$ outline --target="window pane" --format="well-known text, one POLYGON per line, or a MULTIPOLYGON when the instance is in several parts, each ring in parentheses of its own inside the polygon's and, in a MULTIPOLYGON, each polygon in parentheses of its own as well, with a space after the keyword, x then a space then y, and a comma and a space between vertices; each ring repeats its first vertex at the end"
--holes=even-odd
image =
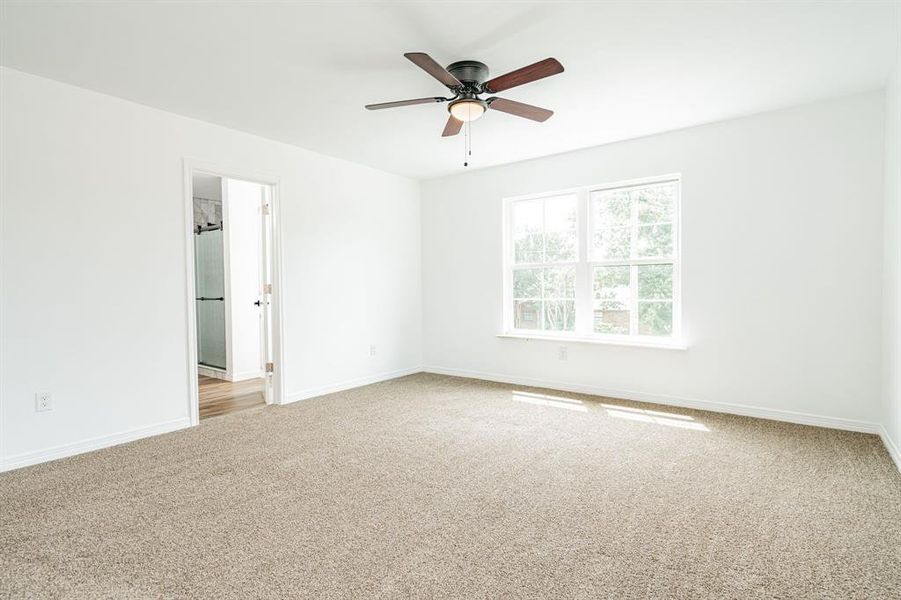
POLYGON ((543 262, 544 258, 543 219, 543 204, 541 200, 530 200, 528 201, 517 201, 512 204, 512 224, 514 244, 514 262, 519 263, 532 263, 543 262))
POLYGON ((630 295, 630 266, 612 266, 610 267, 595 267, 594 274, 593 296, 596 303, 601 300, 606 301, 617 301, 628 304, 630 295))
POLYGON ((658 265, 641 265, 637 267, 638 300, 660 299, 672 300, 673 296, 673 265, 669 264, 662 264, 658 265))
POLYGON ((630 311, 626 309, 621 303, 608 303, 604 302, 595 306, 594 313, 594 331, 597 333, 616 334, 629 335, 630 323, 630 311))
POLYGON ((621 190, 592 192, 590 198, 592 238, 591 255, 594 260, 647 257, 671 257, 674 251, 673 226, 677 185, 672 183, 631 187, 621 190))
POLYGON ((633 193, 633 199, 637 204, 638 222, 644 224, 649 224, 667 222, 672 222, 676 187, 674 182, 660 185, 654 185, 636 189, 633 193))
POLYGON ((541 269, 516 269, 513 273, 513 280, 514 298, 519 299, 541 299, 541 269))
POLYGON ((572 301, 555 301, 547 301, 544 303, 545 315, 545 329, 557 331, 573 331, 575 323, 575 303, 572 301))
POLYGON ((594 331, 600 333, 628 334, 630 330, 630 266, 613 266, 611 267, 598 267, 594 269, 593 283, 594 331))
POLYGON ((543 244, 544 238, 541 233, 535 233, 531 234, 525 234, 514 239, 514 259, 516 264, 529 263, 538 263, 543 262, 544 248, 543 244))
POLYGON ((527 301, 514 301, 514 327, 517 329, 539 329, 541 324, 541 301, 525 300, 527 301))
POLYGON ((639 324, 639 335, 664 336, 668 336, 672 334, 672 302, 666 301, 654 301, 650 302, 638 302, 639 324))
POLYGON ((577 205, 575 196, 562 196, 543 199, 545 205, 544 227, 546 231, 567 231, 576 229, 576 209, 577 205))
POLYGON ((546 299, 574 299, 575 295, 575 267, 564 267, 562 268, 549 268, 544 270, 544 288, 543 297, 546 299))
POLYGON ((590 203, 592 235, 591 255, 597 259, 629 258, 630 254, 631 232, 631 199, 628 190, 591 192, 590 203))
POLYGON ((552 262, 575 261, 577 252, 576 245, 576 230, 562 232, 549 232, 545 234, 545 247, 546 249, 545 262, 552 262))
POLYGON ((517 201, 512 204, 512 226, 514 235, 518 236, 530 233, 540 233, 543 229, 543 205, 542 200, 528 200, 526 201, 517 201))
POLYGON ((591 202, 592 220, 595 228, 624 226, 629 226, 631 219, 631 199, 628 190, 619 190, 617 191, 600 191, 591 193, 591 202))
POLYGON ((637 257, 668 257, 672 256, 673 250, 672 224, 643 225, 637 228, 637 241, 635 251, 637 257))
POLYGON ((576 216, 577 204, 575 196, 562 196, 544 199, 544 217, 546 262, 565 261, 576 261, 576 249, 577 235, 576 216))
POLYGON ((602 229, 594 231, 592 253, 595 258, 600 260, 604 259, 627 258, 630 256, 630 228, 622 228, 602 229))

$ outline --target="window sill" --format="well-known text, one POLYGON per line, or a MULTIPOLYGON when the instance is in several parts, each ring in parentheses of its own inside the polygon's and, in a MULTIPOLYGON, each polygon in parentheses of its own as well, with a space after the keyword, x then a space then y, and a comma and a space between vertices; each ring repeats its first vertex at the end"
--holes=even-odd
POLYGON ((648 341, 632 339, 618 339, 554 335, 531 334, 518 332, 505 332, 495 335, 499 338, 546 341, 591 344, 660 349, 675 350, 687 350, 688 346, 680 340, 673 339, 662 341, 648 341))

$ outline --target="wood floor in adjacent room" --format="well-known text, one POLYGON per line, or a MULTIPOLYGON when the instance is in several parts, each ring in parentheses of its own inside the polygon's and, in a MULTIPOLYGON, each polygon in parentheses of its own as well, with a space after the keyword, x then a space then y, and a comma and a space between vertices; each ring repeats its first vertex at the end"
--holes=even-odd
POLYGON ((287 405, 224 415, 188 429, 0 475, 0 598, 517 598, 898 598, 901 576, 901 476, 877 436, 451 377, 419 374, 287 405))
POLYGON ((214 416, 218 416, 260 406, 265 404, 264 389, 264 380, 260 378, 234 382, 213 378, 201 375, 199 379, 199 414, 201 419, 214 416))

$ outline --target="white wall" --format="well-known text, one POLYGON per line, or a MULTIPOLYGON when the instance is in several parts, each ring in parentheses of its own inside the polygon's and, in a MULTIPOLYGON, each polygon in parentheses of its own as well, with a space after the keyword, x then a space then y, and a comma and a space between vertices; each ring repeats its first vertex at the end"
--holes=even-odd
POLYGON ((873 93, 820 103, 424 182, 422 186, 424 361, 428 369, 683 404, 722 403, 746 406, 728 410, 759 414, 820 422, 872 430, 879 419, 880 328, 882 227, 883 94, 873 93), (557 360, 557 342, 496 338, 502 326, 501 201, 503 197, 672 173, 682 173, 684 334, 690 349, 683 351, 569 343, 567 362, 557 360))
POLYGON ((414 181, 268 140, 4 68, 0 70, 0 199, 0 240, 2 303, 0 346, 0 459, 6 468, 185 425, 188 419, 188 378, 195 376, 187 358, 183 158, 189 157, 247 171, 274 173, 281 178, 284 268, 286 389, 289 400, 417 367, 421 363, 420 240, 419 185, 414 181), (34 393, 52 391, 56 408, 51 412, 35 413, 34 393), (369 356, 370 344, 377 344, 377 356, 369 356))
POLYGON ((222 183, 226 187, 224 207, 224 219, 225 237, 228 248, 227 280, 228 284, 227 311, 230 355, 228 361, 227 370, 232 382, 262 376, 262 342, 261 338, 262 316, 261 309, 252 303, 261 299, 261 281, 262 242, 261 238, 263 187, 256 183, 227 178, 222 183))
MULTIPOLYGON (((186 331, 183 159, 189 157, 241 170, 271 172, 281 177, 285 294, 287 397, 293 400, 427 366, 456 373, 517 380, 674 402, 733 403, 793 418, 799 413, 822 416, 841 426, 866 428, 879 420, 899 439, 897 274, 898 196, 898 114, 883 122, 885 99, 881 93, 867 94, 424 182, 416 182, 286 145, 0 67, 0 329, 0 467, 11 467, 187 425, 188 419, 186 331), (683 175, 683 278, 686 351, 569 344, 569 361, 557 361, 557 343, 495 338, 501 324, 501 197, 673 172, 683 175), (34 392, 52 391, 56 408, 47 414, 34 412, 34 392), (892 283, 882 290, 883 264, 892 283), (882 211, 894 211, 883 232, 882 211)), ((889 104, 898 108, 897 74, 889 94, 889 104)))
POLYGON ((883 327, 883 412, 882 421, 890 450, 901 469, 901 60, 887 82, 886 94, 884 196, 884 243, 883 327))

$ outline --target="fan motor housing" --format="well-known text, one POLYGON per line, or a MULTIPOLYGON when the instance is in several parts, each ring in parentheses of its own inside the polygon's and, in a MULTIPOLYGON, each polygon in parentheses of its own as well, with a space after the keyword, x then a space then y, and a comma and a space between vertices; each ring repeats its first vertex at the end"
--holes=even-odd
POLYGON ((464 84, 468 83, 483 84, 489 77, 489 68, 483 63, 478 61, 468 60, 464 60, 455 62, 447 66, 446 70, 464 84))

